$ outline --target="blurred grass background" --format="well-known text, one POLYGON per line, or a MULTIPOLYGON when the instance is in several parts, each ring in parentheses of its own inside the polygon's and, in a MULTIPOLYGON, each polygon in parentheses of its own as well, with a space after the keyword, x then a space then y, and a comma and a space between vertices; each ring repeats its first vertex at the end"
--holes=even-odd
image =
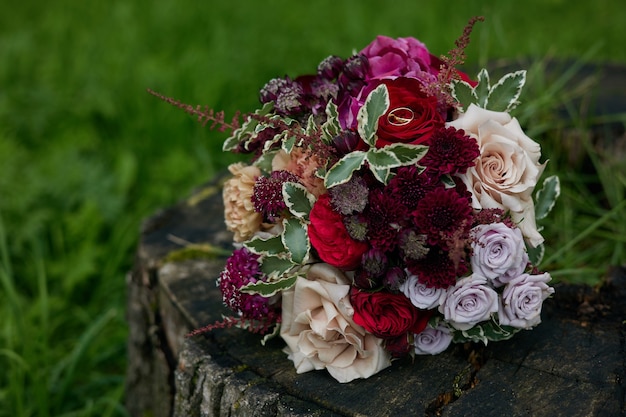
MULTIPOLYGON (((92 1, 60 0, 44 3, 28 0, 4 6, 0 18, 0 340, 0 416, 51 416, 126 415, 122 406, 125 363, 125 273, 131 268, 141 220, 186 196, 192 189, 225 168, 235 157, 219 152, 225 134, 207 131, 186 115, 145 93, 147 87, 192 104, 204 104, 232 115, 236 109, 251 111, 257 106, 257 92, 269 78, 313 72, 320 60, 333 53, 345 57, 369 43, 378 34, 418 37, 437 55, 447 53, 471 16, 484 14, 486 21, 476 25, 468 51, 468 69, 501 61, 529 63, 529 78, 518 114, 531 136, 542 144, 545 156, 551 158, 547 174, 560 174, 564 192, 545 228, 547 247, 545 267, 560 281, 598 283, 611 265, 625 264, 626 226, 624 158, 615 151, 617 138, 602 146, 587 133, 590 121, 579 116, 578 98, 595 94, 588 83, 573 80, 583 64, 597 62, 626 63, 626 10, 620 0, 577 2, 561 0, 474 0, 451 2, 348 0, 298 2, 285 0, 223 2, 215 1, 92 1), (549 73, 547 62, 571 58, 571 64, 549 73)), ((626 115, 618 114, 602 120, 623 125, 626 115)))

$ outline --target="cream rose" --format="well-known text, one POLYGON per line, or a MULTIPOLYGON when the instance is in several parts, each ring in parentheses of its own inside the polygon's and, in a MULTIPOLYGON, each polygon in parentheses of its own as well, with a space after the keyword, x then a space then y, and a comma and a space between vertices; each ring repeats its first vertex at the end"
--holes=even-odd
POLYGON ((352 321, 353 311, 349 297, 350 281, 340 270, 327 264, 315 264, 309 269, 305 278, 299 277, 292 289, 283 292, 282 301, 282 320, 280 334, 287 344, 285 351, 294 363, 298 374, 313 370, 326 369, 338 382, 345 383, 358 378, 366 378, 389 366, 391 362, 388 352, 384 349, 382 340, 368 333, 360 326, 352 321))
POLYGON ((545 167, 545 163, 540 165, 541 147, 524 133, 517 120, 506 113, 486 110, 472 104, 460 117, 446 125, 461 129, 477 140, 481 153, 474 167, 469 168, 466 174, 461 176, 473 196, 472 204, 475 209, 490 208, 499 208, 510 211, 512 219, 517 223, 527 241, 534 247, 540 244, 544 241, 536 226, 532 193, 545 167))
POLYGON ((262 223, 262 215, 254 210, 254 206, 251 199, 255 182, 261 174, 260 170, 254 166, 248 166, 243 163, 236 163, 229 166, 229 170, 234 176, 226 181, 223 188, 223 196, 225 211, 225 221, 227 229, 234 232, 234 242, 242 242, 251 238, 256 232, 260 230, 262 223))

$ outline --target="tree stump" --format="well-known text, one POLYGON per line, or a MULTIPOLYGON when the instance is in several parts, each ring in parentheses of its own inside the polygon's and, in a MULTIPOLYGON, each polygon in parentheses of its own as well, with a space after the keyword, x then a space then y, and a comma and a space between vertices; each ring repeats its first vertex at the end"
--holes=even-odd
POLYGON ((239 329, 223 329, 190 338, 185 336, 189 331, 214 322, 229 312, 222 304, 216 281, 226 259, 203 247, 178 251, 184 241, 232 251, 232 236, 224 229, 220 183, 215 181, 202 188, 189 199, 152 217, 144 225, 137 254, 136 265, 128 280, 129 363, 127 379, 126 404, 131 416, 466 416, 626 416, 626 270, 615 269, 606 283, 598 288, 570 285, 556 285, 556 295, 544 303, 543 322, 535 330, 519 332, 513 339, 484 346, 476 344, 455 345, 442 354, 395 361, 391 367, 368 379, 340 385, 323 370, 298 375, 282 349, 285 345, 278 337, 261 346, 261 337, 239 329))

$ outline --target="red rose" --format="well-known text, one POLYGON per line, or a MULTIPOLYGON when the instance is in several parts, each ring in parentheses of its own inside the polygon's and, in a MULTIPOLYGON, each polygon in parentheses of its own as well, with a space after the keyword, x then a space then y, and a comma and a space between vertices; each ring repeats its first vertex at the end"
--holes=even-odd
POLYGON ((390 106, 386 114, 380 117, 378 125, 376 147, 380 148, 395 143, 420 144, 427 141, 435 130, 445 125, 445 120, 437 109, 438 105, 437 98, 426 94, 422 90, 422 85, 417 79, 401 77, 393 80, 382 80, 388 89, 390 102, 390 106))
POLYGON ((362 291, 352 286, 350 297, 354 312, 353 320, 375 336, 383 338, 394 338, 409 332, 414 333, 420 333, 427 325, 431 312, 419 309, 413 305, 407 297, 399 293, 392 293, 383 291, 375 292, 362 291))
POLYGON ((349 235, 343 222, 341 214, 334 211, 331 206, 330 202, 330 198, 328 194, 322 194, 315 203, 309 215, 310 223, 308 228, 308 232, 312 246, 316 249, 319 257, 325 262, 340 269, 347 270, 355 269, 360 263, 361 257, 369 248, 369 244, 352 239, 349 235))

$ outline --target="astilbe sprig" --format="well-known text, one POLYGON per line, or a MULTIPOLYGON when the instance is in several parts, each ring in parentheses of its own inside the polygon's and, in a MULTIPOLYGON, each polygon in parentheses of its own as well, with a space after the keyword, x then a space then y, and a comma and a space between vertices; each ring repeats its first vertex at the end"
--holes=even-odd
POLYGON ((240 122, 241 112, 237 110, 229 123, 225 121, 225 114, 222 110, 217 112, 213 109, 206 105, 204 106, 198 105, 194 106, 173 98, 166 96, 151 89, 147 89, 148 93, 170 104, 183 110, 190 115, 197 117, 198 122, 205 126, 210 122, 212 124, 208 127, 212 130, 216 128, 219 132, 230 131, 234 131, 240 127, 240 122))

